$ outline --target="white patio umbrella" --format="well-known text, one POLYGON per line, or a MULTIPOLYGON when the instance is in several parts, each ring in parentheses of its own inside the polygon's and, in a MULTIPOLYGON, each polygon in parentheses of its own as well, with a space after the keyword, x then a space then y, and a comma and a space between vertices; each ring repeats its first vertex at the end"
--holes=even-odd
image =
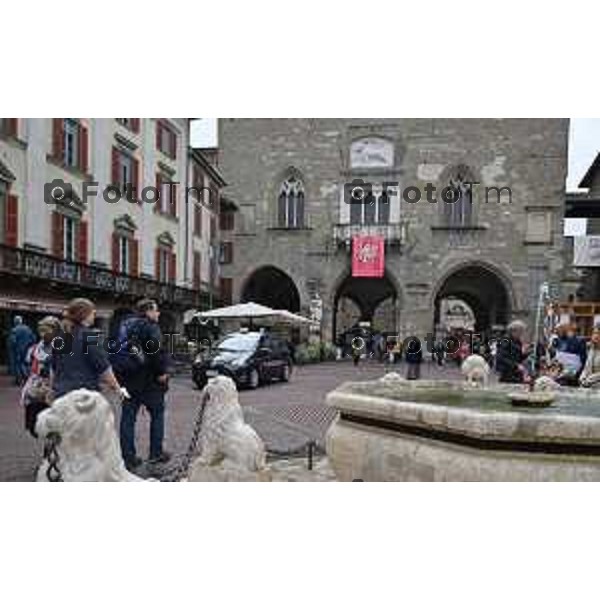
POLYGON ((277 319, 290 323, 295 324, 313 325, 317 325, 317 322, 308 318, 291 312, 286 310, 277 310, 277 319))
POLYGON ((243 303, 206 311, 196 313, 195 317, 202 319, 252 319, 262 317, 267 317, 276 316, 278 311, 256 303, 251 302, 247 303, 243 303))
POLYGON ((268 318, 274 321, 296 324, 302 324, 306 325, 315 324, 311 319, 298 315, 286 310, 278 309, 274 309, 252 302, 248 302, 202 312, 196 312, 193 316, 202 319, 249 319, 251 323, 253 319, 268 318))

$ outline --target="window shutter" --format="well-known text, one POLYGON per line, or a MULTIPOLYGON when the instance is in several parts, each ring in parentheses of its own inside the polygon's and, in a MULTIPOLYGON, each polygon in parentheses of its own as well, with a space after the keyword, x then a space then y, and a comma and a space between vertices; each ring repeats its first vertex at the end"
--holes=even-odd
POLYGON ((177 136, 175 132, 171 132, 171 137, 170 135, 171 143, 171 152, 170 154, 173 159, 176 159, 177 155, 177 136))
POLYGON ((18 198, 14 195, 10 195, 7 197, 5 219, 5 243, 10 246, 15 247, 18 245, 18 198))
POLYGON ((79 222, 78 229, 78 253, 77 258, 78 262, 87 264, 88 260, 88 222, 83 220, 79 222))
POLYGON ((120 160, 120 154, 117 148, 113 147, 112 148, 112 184, 118 186, 120 183, 120 176, 119 172, 120 160))
POLYGON ((88 173, 88 129, 80 124, 78 132, 79 152, 79 169, 84 173, 88 173))
POLYGON ((64 255, 64 220, 63 215, 56 211, 52 212, 52 230, 51 234, 52 242, 52 252, 55 257, 63 259, 64 255))
POLYGON ((120 272, 120 249, 119 245, 120 237, 116 232, 113 232, 112 237, 112 264, 113 272, 116 274, 120 272))
POLYGON ((18 119, 14 118, 4 120, 7 122, 7 129, 6 131, 7 135, 15 137, 19 136, 18 135, 18 119))
POLYGON ((158 213, 162 213, 162 205, 163 201, 162 192, 162 178, 160 173, 156 173, 156 187, 158 196, 154 206, 154 212, 158 213))
POLYGON ((193 283, 195 288, 198 289, 200 288, 201 280, 201 256, 200 252, 196 251, 194 252, 193 271, 193 283))
POLYGON ((177 186, 173 185, 169 187, 169 191, 170 195, 169 202, 169 211, 171 216, 177 218, 177 186))
POLYGON ((53 121, 53 149, 52 153, 54 157, 58 160, 63 161, 64 153, 64 119, 60 118, 58 119, 54 118, 53 121))
POLYGON ((134 158, 132 162, 133 162, 133 169, 132 182, 133 188, 132 197, 136 199, 138 203, 141 203, 141 186, 139 176, 139 161, 134 158))
POLYGON ((132 239, 129 241, 130 263, 130 275, 134 277, 139 277, 139 241, 136 239, 132 239))
POLYGON ((232 278, 221 278, 219 283, 221 300, 222 300, 224 304, 229 305, 232 303, 232 278))
POLYGON ((171 284, 175 284, 177 275, 176 270, 176 256, 175 252, 169 252, 169 268, 168 279, 171 284))
POLYGON ((162 150, 161 145, 161 138, 162 124, 160 120, 156 120, 156 147, 158 150, 162 150))
POLYGON ((198 204, 194 204, 194 234, 200 238, 202 234, 202 208, 198 204))
POLYGON ((157 281, 160 281, 160 264, 161 250, 158 246, 155 250, 155 277, 157 281))

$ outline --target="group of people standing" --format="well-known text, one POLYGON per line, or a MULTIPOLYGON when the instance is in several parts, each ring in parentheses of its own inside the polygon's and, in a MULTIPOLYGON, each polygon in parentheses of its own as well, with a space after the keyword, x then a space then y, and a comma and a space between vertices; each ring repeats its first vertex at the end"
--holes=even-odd
POLYGON ((170 461, 170 454, 163 449, 164 431, 165 396, 168 389, 170 363, 168 354, 161 346, 162 335, 159 324, 160 311, 156 302, 150 299, 142 299, 136 306, 136 312, 120 323, 118 340, 114 340, 116 352, 108 352, 102 342, 100 331, 94 328, 96 308, 93 302, 85 298, 71 300, 64 311, 61 320, 53 316, 44 317, 38 324, 39 342, 20 317, 16 317, 10 340, 11 364, 16 383, 23 386, 21 396, 25 411, 25 427, 36 438, 35 426, 38 414, 49 406, 55 399, 82 388, 97 391, 109 391, 121 400, 120 438, 121 450, 126 467, 132 471, 144 462, 137 454, 135 442, 135 425, 140 408, 145 407, 150 417, 150 449, 149 462, 164 463, 170 461))
POLYGON ((501 383, 528 383, 540 374, 550 377, 560 384, 571 386, 594 387, 600 384, 600 328, 594 327, 589 344, 577 333, 577 327, 573 324, 559 326, 548 339, 534 344, 525 344, 526 325, 517 320, 509 326, 506 339, 497 345, 496 368, 501 383))

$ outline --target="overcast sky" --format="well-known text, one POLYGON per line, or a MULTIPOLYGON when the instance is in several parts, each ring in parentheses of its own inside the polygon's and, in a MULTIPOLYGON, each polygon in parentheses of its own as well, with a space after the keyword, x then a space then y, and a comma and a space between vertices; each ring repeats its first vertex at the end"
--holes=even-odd
MULTIPOLYGON (((598 152, 600 152, 600 119, 571 119, 569 170, 569 174, 567 182, 567 190, 575 189, 598 152)), ((217 143, 216 118, 205 118, 192 122, 192 147, 214 147, 217 143)))

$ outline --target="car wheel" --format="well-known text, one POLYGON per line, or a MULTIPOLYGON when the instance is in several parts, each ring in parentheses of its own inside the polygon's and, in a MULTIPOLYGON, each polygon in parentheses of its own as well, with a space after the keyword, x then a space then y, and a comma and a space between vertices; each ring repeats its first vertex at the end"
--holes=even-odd
POLYGON ((289 364, 285 364, 283 367, 282 371, 281 380, 284 382, 289 382, 291 373, 291 368, 289 364))
POLYGON ((257 370, 258 369, 253 368, 250 372, 249 374, 248 381, 248 387, 251 389, 255 389, 259 386, 260 380, 259 374, 257 370))

